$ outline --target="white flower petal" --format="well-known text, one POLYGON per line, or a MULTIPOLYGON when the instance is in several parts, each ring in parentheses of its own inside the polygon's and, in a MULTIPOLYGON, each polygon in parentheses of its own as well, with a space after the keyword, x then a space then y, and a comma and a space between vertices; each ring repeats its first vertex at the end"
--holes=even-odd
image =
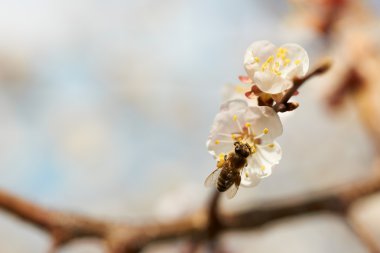
POLYGON ((220 110, 221 111, 233 111, 244 110, 249 106, 249 102, 248 99, 236 98, 237 99, 232 99, 227 101, 221 105, 220 110))
POLYGON ((283 129, 281 121, 278 115, 272 108, 265 106, 258 107, 248 107, 245 115, 245 119, 251 124, 255 135, 263 135, 260 137, 262 144, 266 144, 273 143, 274 139, 282 135, 283 129))
POLYGON ((215 159, 219 157, 220 154, 227 154, 232 151, 233 151, 234 147, 232 142, 230 143, 218 143, 213 139, 209 139, 206 144, 207 147, 210 154, 214 156, 215 159))
POLYGON ((291 61, 288 65, 281 68, 282 76, 283 76, 287 79, 291 80, 296 77, 301 77, 305 76, 308 71, 309 67, 309 58, 307 53, 305 49, 298 45, 293 43, 289 43, 281 46, 281 48, 285 48, 287 51, 287 58, 291 61))
POLYGON ((284 78, 273 73, 268 71, 262 72, 264 71, 257 71, 254 76, 253 79, 254 83, 259 87, 261 91, 271 94, 275 94, 280 93, 285 90, 290 88, 292 85, 292 81, 284 78))
POLYGON ((268 145, 257 146, 257 150, 255 154, 254 154, 248 159, 248 163, 247 167, 259 172, 257 173, 260 178, 264 178, 269 176, 271 175, 273 166, 277 165, 281 159, 282 155, 282 151, 280 145, 276 142, 273 143, 268 145))
POLYGON ((210 153, 215 157, 222 153, 228 153, 234 150, 234 146, 233 143, 235 142, 232 137, 232 133, 240 133, 242 129, 241 128, 245 123, 244 115, 247 107, 247 103, 242 100, 233 100, 235 101, 230 101, 221 106, 221 110, 216 116, 207 142, 206 144, 210 153))
POLYGON ((282 151, 281 147, 278 142, 274 141, 272 144, 264 145, 265 146, 260 146, 260 152, 259 152, 262 159, 269 161, 270 161, 271 164, 274 165, 278 164, 282 157, 282 151))
POLYGON ((263 62, 265 62, 268 58, 269 57, 275 53, 275 47, 271 42, 264 40, 262 41, 258 41, 251 44, 246 51, 244 58, 244 66, 247 73, 249 77, 253 80, 254 74, 255 72, 259 70, 263 62))
POLYGON ((261 179, 258 175, 256 171, 250 168, 244 168, 242 174, 241 179, 241 183, 240 185, 244 187, 253 187, 259 184, 259 183, 261 179))
POLYGON ((248 98, 245 94, 251 90, 251 85, 243 84, 236 84, 234 85, 230 84, 224 86, 222 92, 222 99, 224 103, 221 108, 222 110, 224 109, 228 109, 231 107, 224 104, 228 103, 227 104, 231 103, 231 101, 238 101, 242 107, 243 108, 248 105, 249 106, 257 106, 258 104, 257 99, 252 98, 248 98), (240 101, 243 100, 244 102, 240 101))
POLYGON ((275 94, 280 93, 290 88, 295 77, 302 77, 307 73, 309 66, 309 59, 306 51, 299 45, 292 43, 287 43, 278 48, 268 41, 258 41, 250 45, 245 54, 244 59, 244 66, 248 75, 259 88, 264 92, 271 94, 275 94))

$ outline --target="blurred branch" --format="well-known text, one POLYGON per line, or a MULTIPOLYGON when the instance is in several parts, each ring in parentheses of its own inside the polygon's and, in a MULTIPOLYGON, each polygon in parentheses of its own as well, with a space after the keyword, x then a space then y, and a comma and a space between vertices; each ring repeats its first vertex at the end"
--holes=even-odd
POLYGON ((361 241, 367 248, 370 253, 380 253, 380 249, 379 246, 374 239, 370 232, 356 219, 354 215, 349 213, 346 217, 346 220, 347 224, 351 230, 361 241))
POLYGON ((0 190, 0 208, 33 225, 51 234, 53 240, 53 244, 57 246, 61 245, 75 238, 88 237, 103 237, 108 226, 107 223, 95 220, 87 217, 83 217, 79 215, 73 215, 66 213, 46 209, 2 190, 0 190))
POLYGON ((262 204, 258 207, 254 207, 247 211, 229 214, 216 213, 221 194, 215 193, 211 199, 209 208, 200 210, 189 216, 173 222, 164 224, 150 224, 134 226, 123 223, 117 223, 110 221, 99 220, 81 215, 52 210, 44 208, 4 191, 0 191, 0 208, 45 231, 51 235, 53 240, 53 251, 58 248, 74 240, 87 237, 99 238, 105 241, 109 248, 109 252, 115 253, 128 252, 138 252, 149 243, 162 240, 171 240, 182 237, 199 238, 200 240, 213 239, 221 233, 227 230, 235 230, 254 229, 281 219, 307 214, 327 211, 344 216, 354 202, 358 199, 380 191, 380 175, 376 174, 366 180, 313 196, 309 195, 284 201, 274 202, 270 204, 262 204))
POLYGON ((355 92, 363 86, 363 79, 355 68, 349 68, 346 72, 343 79, 332 92, 328 95, 327 100, 328 105, 333 108, 335 108, 341 105, 346 96, 350 94, 351 93, 355 92))
POLYGON ((221 196, 221 193, 217 191, 214 191, 209 205, 208 216, 208 239, 212 240, 213 239, 217 236, 218 232, 221 228, 221 222, 218 211, 219 209, 219 204, 221 196))

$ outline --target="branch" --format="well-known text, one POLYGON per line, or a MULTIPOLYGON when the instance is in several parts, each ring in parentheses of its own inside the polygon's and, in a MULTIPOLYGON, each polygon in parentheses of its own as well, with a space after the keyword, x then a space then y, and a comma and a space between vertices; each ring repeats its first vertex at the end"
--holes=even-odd
POLYGON ((290 217, 324 211, 332 212, 340 215, 344 215, 353 203, 358 199, 380 191, 380 176, 378 175, 356 184, 350 184, 334 191, 330 191, 320 194, 303 196, 281 202, 275 201, 274 204, 261 205, 263 208, 256 208, 240 213, 227 216, 225 227, 229 229, 239 229, 256 228, 277 220, 290 217))
POLYGON ((380 249, 379 246, 376 241, 368 230, 355 218, 353 214, 349 213, 346 217, 346 222, 349 227, 354 234, 358 237, 367 248, 370 253, 380 253, 380 249))
POLYGON ((108 226, 108 223, 78 215, 73 215, 66 213, 46 209, 23 199, 2 190, 0 190, 0 208, 33 225, 51 234, 53 238, 54 244, 59 245, 63 244, 75 238, 88 237, 104 237, 108 226))
MULTIPOLYGON (((304 77, 302 78, 295 78, 293 81, 293 86, 289 89, 287 90, 285 94, 280 101, 273 106, 273 109, 277 112, 282 112, 289 111, 287 107, 299 106, 297 105, 293 105, 292 103, 288 103, 289 100, 303 84, 305 82, 311 78, 311 77, 325 73, 331 66, 331 62, 326 60, 327 61, 323 62, 317 67, 309 73, 304 77)), ((296 108, 290 108, 292 110, 296 108)))
POLYGON ((4 191, 0 191, 0 208, 49 233, 52 237, 55 249, 76 239, 92 237, 104 240, 112 253, 131 252, 137 252, 151 242, 163 240, 171 240, 185 237, 205 239, 210 239, 227 230, 236 230, 255 229, 278 220, 295 216, 325 211, 332 212, 342 216, 346 214, 352 204, 358 199, 380 191, 380 175, 376 175, 359 183, 344 186, 335 190, 312 196, 302 197, 271 204, 264 204, 243 212, 228 214, 216 214, 220 194, 214 194, 209 208, 200 210, 189 216, 171 223, 161 224, 151 224, 136 226, 108 221, 99 220, 75 214, 67 213, 46 209, 22 199, 4 191))

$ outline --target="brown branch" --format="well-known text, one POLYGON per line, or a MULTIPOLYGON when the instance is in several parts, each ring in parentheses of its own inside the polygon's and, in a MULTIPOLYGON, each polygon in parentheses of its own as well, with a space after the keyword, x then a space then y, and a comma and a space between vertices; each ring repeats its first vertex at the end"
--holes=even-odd
POLYGON ((346 222, 350 229, 367 248, 370 253, 380 253, 380 249, 379 245, 365 226, 358 221, 354 214, 348 214, 346 218, 346 222))
POLYGON ((75 238, 88 237, 104 237, 107 230, 108 224, 104 222, 78 215, 73 215, 66 213, 46 209, 23 199, 2 190, 0 190, 0 208, 33 225, 41 229, 46 231, 52 235, 54 244, 57 245, 63 244, 75 238))
POLYGON ((317 67, 306 75, 305 77, 301 78, 295 78, 293 81, 293 86, 289 89, 286 92, 279 102, 274 105, 273 108, 276 112, 284 112, 289 111, 295 109, 294 106, 298 107, 298 103, 296 106, 292 103, 288 103, 289 100, 304 83, 311 78, 317 75, 319 75, 325 73, 331 66, 331 62, 326 60, 327 61, 323 62, 317 67))
POLYGON ((327 104, 332 108, 336 108, 342 105, 343 102, 347 95, 354 93, 361 89, 364 85, 364 81, 362 76, 358 73, 358 70, 352 67, 350 68, 349 68, 345 74, 343 79, 336 87, 327 97, 327 104))
POLYGON ((308 197, 296 198, 282 202, 273 202, 273 204, 264 204, 246 211, 232 214, 216 214, 220 194, 213 195, 210 208, 201 210, 189 216, 171 223, 161 224, 152 224, 137 226, 131 226, 127 224, 99 220, 83 216, 46 209, 22 199, 4 191, 0 191, 0 208, 51 234, 56 248, 74 240, 87 237, 103 239, 109 247, 110 252, 137 252, 152 241, 170 240, 182 237, 207 239, 211 234, 213 239, 219 234, 227 230, 235 230, 254 229, 278 220, 295 216, 325 211, 332 212, 343 216, 351 205, 358 199, 380 191, 380 174, 358 183, 348 185, 335 190, 308 197))
POLYGON ((220 231, 221 225, 220 215, 218 212, 219 208, 219 204, 221 196, 221 192, 215 191, 211 199, 209 206, 208 215, 207 214, 208 220, 208 239, 212 240, 213 239, 217 236, 219 229, 220 231))

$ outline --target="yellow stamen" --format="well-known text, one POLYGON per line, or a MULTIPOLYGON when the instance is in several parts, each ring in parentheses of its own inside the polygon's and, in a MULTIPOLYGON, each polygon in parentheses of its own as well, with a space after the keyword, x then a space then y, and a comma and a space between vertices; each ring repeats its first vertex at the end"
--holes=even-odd
POLYGON ((278 70, 274 69, 273 69, 272 72, 278 76, 279 76, 283 73, 278 70))
POLYGON ((295 63, 297 65, 299 65, 301 62, 301 60, 295 60, 294 64, 295 63))
POLYGON ((273 62, 274 58, 273 56, 269 56, 265 62, 263 64, 261 68, 262 71, 264 71, 268 68, 269 64, 273 62))
POLYGON ((268 64, 266 62, 262 65, 261 70, 264 71, 265 71, 268 66, 268 64))
POLYGON ((249 176, 249 174, 246 170, 245 175, 245 177, 248 178, 249 176))
POLYGON ((268 134, 269 133, 269 129, 268 128, 264 128, 263 131, 264 134, 268 134))
POLYGON ((220 143, 220 141, 219 140, 215 140, 215 143, 216 145, 220 143))
POLYGON ((282 47, 278 48, 276 56, 278 58, 280 58, 284 60, 285 59, 288 52, 289 51, 285 48, 280 48, 282 47))
POLYGON ((236 121, 237 119, 237 115, 233 115, 233 121, 236 121))
POLYGON ((225 155, 224 153, 220 153, 218 158, 217 167, 220 168, 222 167, 225 161, 224 157, 225 159, 225 155))
POLYGON ((240 86, 236 86, 235 88, 235 92, 240 93, 245 93, 246 91, 246 89, 240 86))
POLYGON ((265 170, 265 166, 263 165, 261 165, 260 168, 263 172, 265 170))
POLYGON ((268 144, 269 149, 270 148, 274 148, 276 146, 273 144, 268 144))
POLYGON ((251 123, 248 122, 244 125, 247 127, 251 127, 251 123))
POLYGON ((277 60, 275 63, 275 65, 276 66, 272 67, 271 72, 279 76, 281 75, 281 74, 280 70, 279 72, 280 64, 277 60))
POLYGON ((291 60, 287 58, 285 59, 284 60, 284 66, 286 66, 290 64, 291 60))
POLYGON ((255 63, 259 63, 260 61, 259 57, 254 57, 254 59, 255 63))

